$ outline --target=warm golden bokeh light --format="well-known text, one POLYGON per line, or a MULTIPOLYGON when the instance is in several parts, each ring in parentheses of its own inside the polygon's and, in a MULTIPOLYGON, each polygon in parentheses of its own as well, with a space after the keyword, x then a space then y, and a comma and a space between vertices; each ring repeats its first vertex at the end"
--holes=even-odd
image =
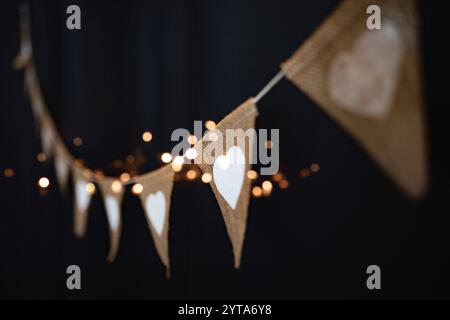
POLYGON ((272 179, 274 182, 278 182, 282 180, 283 178, 283 174, 279 172, 276 173, 276 174, 272 176, 272 179))
POLYGON ((263 182, 262 185, 263 190, 267 191, 271 191, 273 188, 273 186, 271 182, 267 180, 263 182))
POLYGON ((153 137, 151 132, 149 131, 145 131, 142 135, 142 140, 145 142, 149 142, 151 141, 153 137))
POLYGON ((257 198, 261 197, 263 192, 263 191, 260 186, 256 186, 252 188, 252 195, 257 198))
POLYGON ((3 172, 5 177, 10 178, 12 178, 13 177, 15 173, 13 169, 11 168, 5 168, 3 172))
POLYGON ((217 134, 213 132, 214 133, 210 133, 208 136, 208 139, 213 142, 217 141, 218 139, 218 138, 217 134))
POLYGON ((196 136, 194 135, 190 135, 188 138, 188 143, 192 145, 195 145, 193 144, 197 143, 198 140, 196 136))
POLYGON ((82 138, 78 137, 75 137, 73 140, 73 144, 78 147, 82 146, 83 142, 82 138))
POLYGON ((111 184, 111 190, 115 193, 120 193, 122 189, 122 185, 120 181, 116 180, 111 184))
POLYGON ((310 168, 311 172, 316 173, 320 171, 320 167, 319 164, 315 163, 314 163, 312 164, 311 164, 310 168))
POLYGON ((172 168, 174 172, 180 172, 182 169, 182 164, 177 164, 179 163, 172 162, 172 168))
POLYGON ((142 185, 138 183, 139 184, 134 184, 132 188, 132 193, 136 195, 141 194, 143 190, 143 186, 142 185))
POLYGON ((206 183, 210 183, 212 179, 212 178, 211 174, 207 173, 204 173, 201 177, 202 182, 206 183))
POLYGON ((50 183, 49 179, 45 177, 41 177, 38 181, 38 183, 39 187, 44 188, 45 188, 49 187, 50 183))
POLYGON ((279 187, 282 189, 287 189, 289 186, 289 181, 284 179, 279 182, 279 187))
POLYGON ((161 159, 164 163, 168 163, 171 162, 172 158, 171 154, 167 152, 166 152, 161 155, 161 159))
POLYGON ((216 128, 216 124, 215 122, 211 120, 207 120, 205 123, 205 127, 209 130, 214 130, 216 128))
POLYGON ((184 157, 179 155, 177 156, 173 159, 173 164, 178 165, 182 165, 184 162, 184 157))
POLYGON ((303 169, 301 169, 299 173, 299 175, 301 178, 305 178, 311 175, 309 174, 311 173, 309 169, 305 168, 303 169))
POLYGON ((271 149, 273 146, 273 142, 271 140, 267 140, 265 144, 266 149, 271 149))
POLYGON ((37 159, 40 162, 45 162, 47 159, 47 157, 45 153, 43 152, 39 153, 38 152, 37 159))
POLYGON ((198 154, 197 155, 197 151, 193 148, 188 148, 190 149, 187 149, 185 154, 186 158, 189 158, 187 159, 192 160, 196 158, 198 154))
POLYGON ((126 172, 122 173, 120 176, 120 180, 124 183, 128 182, 130 179, 130 174, 126 172))
POLYGON ((96 189, 95 184, 91 182, 90 182, 86 184, 86 191, 89 192, 87 193, 91 195, 95 193, 96 189))
POLYGON ((197 176, 197 172, 194 170, 188 170, 186 173, 186 178, 189 180, 194 180, 197 176))
POLYGON ((258 173, 254 170, 249 170, 247 173, 247 177, 252 180, 254 180, 258 177, 258 173))

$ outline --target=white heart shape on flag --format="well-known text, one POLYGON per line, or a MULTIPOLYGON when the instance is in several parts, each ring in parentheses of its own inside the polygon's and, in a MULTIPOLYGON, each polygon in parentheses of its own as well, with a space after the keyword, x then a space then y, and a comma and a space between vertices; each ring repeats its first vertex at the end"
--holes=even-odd
POLYGON ((153 226, 159 236, 162 234, 165 220, 166 208, 166 203, 164 193, 160 191, 152 194, 149 194, 146 200, 145 204, 146 210, 146 214, 153 226))
POLYGON ((76 203, 79 210, 84 213, 86 210, 89 204, 90 196, 86 188, 87 183, 86 182, 86 181, 82 179, 78 179, 76 183, 75 189, 75 193, 76 203))
POLYGON ((113 230, 117 230, 119 225, 120 217, 120 212, 119 203, 118 201, 115 197, 108 195, 105 198, 105 206, 108 220, 110 228, 113 230))
POLYGON ((213 167, 213 173, 214 181, 220 193, 234 211, 243 185, 245 172, 245 157, 243 152, 240 147, 234 146, 228 150, 227 155, 222 155, 216 158, 213 167))

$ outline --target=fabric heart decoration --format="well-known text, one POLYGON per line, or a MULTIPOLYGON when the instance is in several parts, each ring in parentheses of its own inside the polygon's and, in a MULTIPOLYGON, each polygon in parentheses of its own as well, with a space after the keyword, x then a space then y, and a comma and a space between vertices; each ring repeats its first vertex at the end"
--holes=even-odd
POLYGON ((213 178, 218 190, 222 196, 230 206, 233 209, 235 209, 243 185, 245 173, 245 156, 240 147, 234 146, 228 150, 227 155, 222 155, 216 158, 213 167, 213 178))
POLYGON ((158 235, 161 236, 163 231, 166 212, 166 200, 163 192, 159 191, 148 195, 145 204, 146 209, 145 211, 147 216, 154 228, 158 235))
POLYGON ((377 118, 383 118, 391 111, 392 103, 396 91, 400 68, 403 60, 404 46, 398 25, 393 21, 388 20, 383 23, 383 27, 379 30, 368 30, 364 32, 355 40, 355 44, 351 50, 340 53, 331 63, 328 76, 328 90, 331 97, 340 107, 355 114, 377 118))

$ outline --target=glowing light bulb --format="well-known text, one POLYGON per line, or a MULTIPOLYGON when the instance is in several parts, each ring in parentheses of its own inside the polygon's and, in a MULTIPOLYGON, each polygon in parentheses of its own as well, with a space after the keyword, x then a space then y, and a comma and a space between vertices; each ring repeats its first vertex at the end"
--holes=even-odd
POLYGON ((171 162, 172 158, 171 154, 167 152, 166 152, 161 155, 161 159, 164 163, 168 163, 171 162))
POLYGON ((39 153, 37 156, 37 160, 40 162, 45 162, 47 159, 47 157, 45 153, 43 152, 39 153))
POLYGON ((111 186, 111 190, 115 193, 120 193, 122 189, 122 185, 120 181, 116 180, 113 182, 112 182, 111 186))
POLYGON ((132 193, 136 195, 141 194, 143 190, 143 186, 141 184, 137 183, 138 184, 134 184, 132 188, 132 193))
POLYGON ((142 135, 142 140, 145 142, 149 142, 152 140, 152 136, 153 137, 151 132, 149 131, 145 131, 142 135))
POLYGON ((197 176, 197 172, 194 170, 188 170, 186 174, 187 179, 190 180, 194 180, 197 176))
POLYGON ((196 136, 194 135, 190 135, 188 138, 188 143, 192 145, 195 145, 193 144, 197 143, 198 140, 196 136))
POLYGON ((197 151, 193 148, 188 148, 190 149, 187 149, 185 154, 186 158, 189 158, 187 159, 192 160, 196 158, 198 154, 197 155, 197 151))
POLYGON ((201 177, 202 182, 206 183, 210 183, 212 179, 212 178, 211 174, 207 173, 204 173, 201 177))
POLYGON ((5 177, 10 178, 12 178, 13 177, 15 173, 13 169, 11 168, 5 168, 3 172, 5 177))
POLYGON ((313 163, 310 167, 311 172, 316 173, 320 171, 320 165, 316 163, 313 163))
POLYGON ((86 184, 86 191, 91 195, 95 193, 96 189, 95 185, 93 184, 95 183, 90 182, 86 184))
POLYGON ((252 188, 252 195, 257 198, 261 197, 263 192, 261 188, 262 187, 256 186, 252 188))
POLYGON ((38 181, 38 183, 39 187, 44 188, 45 188, 49 187, 50 183, 49 179, 45 177, 41 177, 38 181))
POLYGON ((178 165, 182 165, 184 162, 184 157, 179 155, 177 156, 173 159, 173 164, 178 165))
POLYGON ((82 146, 83 142, 82 138, 80 137, 75 137, 73 140, 73 144, 78 147, 82 146))
POLYGON ((287 189, 289 186, 289 181, 284 179, 279 182, 279 187, 282 189, 287 189))
POLYGON ((120 180, 124 183, 128 182, 130 179, 130 174, 126 172, 122 173, 120 176, 120 180))
POLYGON ((247 173, 247 177, 252 180, 254 180, 258 177, 258 173, 257 172, 253 170, 249 170, 247 173))
POLYGON ((216 124, 215 122, 211 120, 207 120, 205 123, 205 127, 209 130, 214 130, 216 128, 216 124))

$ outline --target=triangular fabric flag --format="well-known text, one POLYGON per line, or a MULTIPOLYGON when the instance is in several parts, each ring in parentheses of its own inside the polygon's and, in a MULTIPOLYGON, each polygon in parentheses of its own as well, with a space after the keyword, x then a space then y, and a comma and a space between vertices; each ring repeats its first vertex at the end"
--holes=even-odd
POLYGON ((425 195, 428 183, 427 147, 426 143, 418 44, 418 26, 415 0, 344 0, 335 11, 301 47, 282 66, 285 75, 355 138, 393 181, 412 199, 419 199, 425 195), (370 15, 366 13, 368 5, 378 5, 381 10, 381 29, 368 30, 367 21, 370 15))
POLYGON ((74 195, 74 232, 77 237, 80 238, 84 237, 86 229, 88 217, 88 211, 91 200, 91 195, 94 190, 89 190, 88 182, 79 168, 75 168, 73 171, 74 195))
POLYGON ((109 263, 113 262, 118 252, 121 233, 122 224, 121 213, 121 207, 124 190, 123 186, 119 180, 112 178, 106 178, 99 181, 99 186, 103 197, 108 224, 110 232, 110 248, 107 259, 109 263))
POLYGON ((168 247, 169 217, 170 211, 171 197, 173 186, 174 172, 170 164, 135 179, 137 184, 142 185, 142 190, 139 194, 143 208, 145 212, 145 216, 156 248, 162 262, 165 266, 169 276, 170 265, 168 247))
POLYGON ((258 111, 253 99, 249 99, 229 114, 217 124, 216 129, 206 133, 202 139, 194 146, 198 155, 196 162, 204 174, 208 174, 212 179, 210 183, 221 210, 232 245, 233 249, 235 267, 239 269, 246 227, 251 186, 251 180, 246 176, 251 167, 255 137, 255 120, 258 115, 258 111), (227 139, 227 128, 236 133, 249 131, 254 133, 235 139, 227 139), (208 152, 212 150, 223 150, 219 153, 208 152))
POLYGON ((54 146, 54 139, 51 127, 43 122, 43 124, 40 129, 41 131, 41 142, 42 150, 46 155, 49 158, 53 156, 54 146))
POLYGON ((59 187, 62 194, 65 194, 67 190, 67 182, 69 174, 69 166, 68 161, 70 161, 70 154, 67 153, 64 147, 57 143, 55 150, 54 160, 55 172, 59 187))

